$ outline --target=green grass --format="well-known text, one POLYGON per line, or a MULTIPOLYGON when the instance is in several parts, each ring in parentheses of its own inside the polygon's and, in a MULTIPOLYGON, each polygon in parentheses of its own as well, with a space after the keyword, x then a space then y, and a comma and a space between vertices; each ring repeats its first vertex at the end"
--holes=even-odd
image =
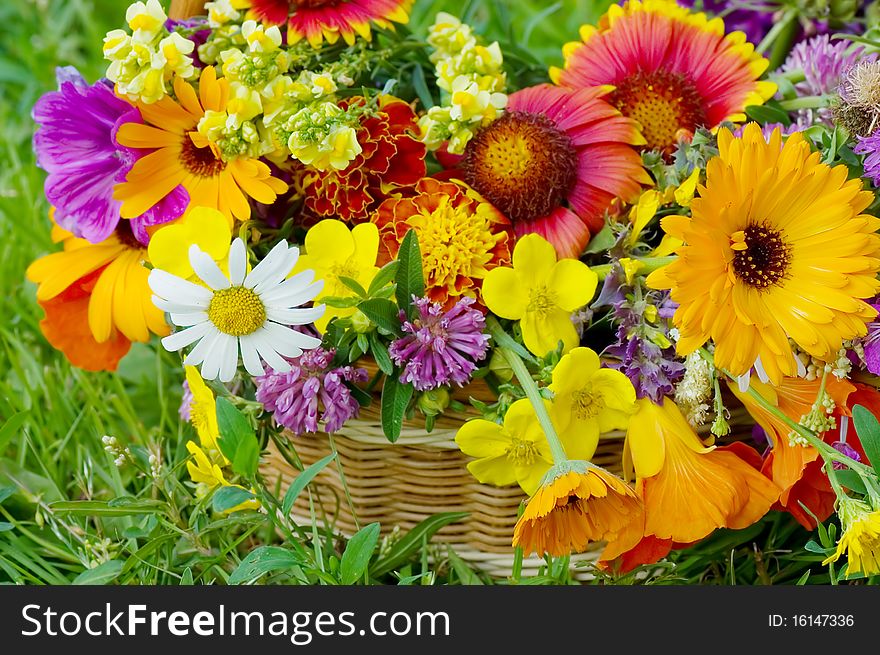
MULTIPOLYGON (((91 82, 103 73, 100 47, 103 33, 122 24, 127 3, 117 0, 15 0, 0 4, 0 230, 0 472, 0 583, 61 584, 77 581, 140 584, 225 583, 243 558, 260 546, 285 544, 299 564, 269 571, 271 581, 294 583, 339 582, 339 559, 345 547, 320 525, 297 526, 250 511, 220 518, 194 499, 185 481, 185 442, 190 430, 177 419, 182 374, 178 360, 153 344, 135 346, 116 375, 86 373, 73 368, 47 344, 37 327, 42 313, 34 299, 35 287, 23 279, 28 263, 51 250, 42 172, 36 168, 30 144, 34 128, 29 111, 40 94, 54 87, 54 67, 74 64, 91 82), (103 449, 102 436, 112 435, 132 452, 132 461, 120 469, 103 449), (150 453, 162 464, 155 475, 148 462, 150 453)), ((677 565, 650 571, 654 583, 793 583, 817 563, 802 548, 807 534, 773 515, 750 530, 718 535, 695 550, 676 556, 677 565)), ((577 35, 577 26, 598 16, 604 0, 469 2, 418 0, 411 28, 422 32, 437 10, 462 11, 484 37, 517 43, 520 53, 533 52, 545 65, 561 63, 560 46, 577 35)), ((414 584, 471 582, 478 576, 453 555, 418 540, 409 551, 387 543, 380 552, 393 554, 393 571, 380 568, 371 581, 414 584)), ((564 562, 556 562, 531 583, 569 582, 564 562)), ((647 571, 615 582, 643 582, 647 571)), ((258 560, 268 551, 259 551, 248 558, 258 560)))

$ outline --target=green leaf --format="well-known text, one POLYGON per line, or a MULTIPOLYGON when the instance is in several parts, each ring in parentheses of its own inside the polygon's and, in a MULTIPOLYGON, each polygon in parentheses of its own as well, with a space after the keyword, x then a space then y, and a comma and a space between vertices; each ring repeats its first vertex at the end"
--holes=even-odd
POLYGON ((404 310, 411 320, 415 309, 412 303, 412 296, 420 297, 424 296, 424 282, 421 255, 417 236, 414 230, 410 229, 403 238, 398 253, 398 269, 396 279, 397 284, 396 293, 397 304, 399 308, 404 310))
POLYGON ((349 541, 343 554, 340 564, 340 580, 343 585, 352 585, 364 575, 380 535, 380 523, 372 523, 359 530, 349 541))
POLYGON ((194 586, 194 581, 192 571, 190 567, 186 567, 181 577, 180 586, 194 586))
POLYGON ((851 470, 839 470, 834 472, 834 474, 839 483, 846 488, 857 493, 864 494, 868 493, 864 483, 859 474, 851 470))
POLYGON ((392 260, 378 271, 371 282, 368 291, 368 295, 373 296, 380 290, 392 283, 395 278, 397 272, 398 266, 397 260, 392 260))
POLYGON ((0 487, 0 504, 17 492, 17 487, 9 485, 11 486, 6 486, 0 487))
POLYGON ((483 582, 472 568, 453 550, 451 546, 447 545, 447 554, 453 570, 457 575, 462 585, 470 586, 483 585, 483 582))
POLYGON ((812 540, 809 540, 805 545, 805 549, 810 552, 823 555, 823 556, 827 554, 827 549, 823 547, 819 544, 812 540))
POLYGON ((0 430, 0 453, 4 450, 9 441, 17 434, 30 416, 30 411, 20 411, 9 417, 0 430))
POLYGON ((135 514, 151 514, 164 513, 169 511, 167 504, 161 501, 147 499, 137 500, 129 498, 116 498, 111 502, 97 501, 61 501, 49 504, 52 511, 63 514, 107 516, 125 516, 135 514))
POLYGON ((124 562, 120 560, 110 560, 101 564, 94 568, 87 570, 80 574, 73 580, 72 584, 77 585, 105 585, 115 580, 123 570, 124 562))
POLYGON ((399 438, 405 413, 413 394, 413 386, 401 383, 395 375, 385 377, 381 398, 381 420, 383 431, 387 439, 393 443, 399 438))
POLYGON ((218 442, 221 451, 232 464, 233 472, 248 478, 253 478, 259 462, 259 445, 253 428, 245 415, 241 412, 226 398, 218 397, 216 401, 217 418, 220 435, 218 442))
POLYGON ((282 510, 285 515, 289 515, 291 509, 296 499, 315 477, 319 473, 331 462, 335 459, 335 453, 331 453, 307 467, 294 479, 284 496, 282 504, 282 510))
POLYGON ((412 78, 413 88, 416 92, 425 110, 429 109, 436 105, 428 86, 423 68, 418 62, 413 66, 413 74, 412 78))
POLYGON ((276 546, 261 546, 249 553, 230 576, 227 584, 236 585, 255 580, 262 575, 274 571, 288 570, 303 563, 302 559, 296 554, 289 550, 276 546))
POLYGON ((360 297, 354 296, 343 297, 335 296, 325 296, 320 299, 321 303, 334 308, 349 308, 357 306, 362 300, 360 297))
POLYGON ((232 485, 228 486, 224 486, 216 490, 212 498, 212 506, 215 512, 224 512, 256 497, 251 492, 241 487, 232 485))
POLYGON ((586 254, 594 254, 607 251, 614 246, 616 239, 614 234, 609 224, 606 224, 601 230, 592 237, 585 251, 586 254))
POLYGON ((393 371, 393 364, 391 360, 387 349, 377 332, 373 331, 369 336, 370 351, 381 371, 386 375, 392 375, 393 371))
POLYGON ((364 301, 358 304, 358 309, 366 315, 372 322, 385 331, 395 335, 401 335, 400 321, 397 307, 392 301, 378 298, 372 298, 364 301))
POLYGON ((14 525, 13 524, 8 522, 4 521, 0 522, 0 532, 10 531, 14 529, 14 525))
POLYGON ((360 283, 352 278, 345 276, 337 276, 337 279, 350 289, 360 296, 362 298, 367 298, 367 292, 360 283))
POLYGON ((751 105, 746 107, 745 111, 748 117, 761 123, 781 123, 786 126, 791 124, 791 120, 787 112, 780 107, 769 104, 763 105, 751 105))
POLYGON ((865 407, 861 405, 856 405, 852 411, 853 422, 862 447, 869 461, 876 471, 880 476, 880 423, 876 417, 865 407))
POLYGON ((366 407, 371 405, 374 397, 368 392, 351 382, 345 381, 345 383, 352 395, 357 401, 361 407, 366 407))
POLYGON ((385 555, 377 560, 371 568, 371 574, 375 578, 401 567, 421 548, 423 541, 430 539, 437 531, 450 524, 468 517, 470 513, 464 512, 435 514, 422 521, 395 543, 385 555))

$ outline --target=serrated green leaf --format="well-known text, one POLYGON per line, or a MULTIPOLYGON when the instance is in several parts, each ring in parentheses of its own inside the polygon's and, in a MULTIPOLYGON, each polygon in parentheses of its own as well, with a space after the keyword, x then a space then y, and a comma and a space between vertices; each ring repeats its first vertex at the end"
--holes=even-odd
POLYGON ((368 295, 372 297, 379 291, 393 282, 397 273, 398 265, 397 260, 392 260, 378 271, 371 282, 368 291, 368 295))
POLYGON ((861 405, 856 405, 852 411, 853 423, 860 442, 868 460, 880 476, 880 423, 876 417, 865 407, 861 405))
POLYGON ((244 502, 251 500, 256 497, 252 493, 245 489, 234 485, 224 486, 216 490, 212 498, 212 508, 217 512, 223 512, 228 511, 244 502))
POLYGON ((304 563, 302 559, 296 554, 289 550, 276 546, 261 546, 247 555, 229 577, 228 584, 235 585, 252 581, 267 573, 291 569, 304 563))
POLYGON ((398 314, 398 309, 396 305, 389 300, 377 298, 373 298, 360 302, 358 307, 372 322, 385 331, 395 335, 401 335, 400 320, 398 314))
POLYGON ((315 477, 319 473, 331 462, 335 459, 335 453, 331 453, 310 465, 301 472, 293 481, 286 492, 282 502, 282 510, 285 515, 289 515, 291 509, 296 499, 299 495, 315 477))
POLYGON ((386 375, 391 375, 393 372, 393 364, 391 360, 387 349, 385 345, 381 340, 377 332, 374 331, 369 334, 369 349, 381 371, 386 375))
POLYGON ((340 580, 343 585, 352 585, 364 575, 379 538, 380 530, 380 523, 372 523, 362 528, 349 540, 340 562, 340 580))
POLYGON ((341 282, 347 287, 353 291, 362 298, 367 298, 367 292, 360 283, 352 278, 345 276, 340 275, 336 278, 341 282))
POLYGON ((398 267, 396 279, 397 286, 396 291, 397 306, 404 311, 411 320, 415 311, 412 301, 413 296, 421 298, 424 294, 424 281, 421 256, 417 235, 414 230, 410 229, 403 238, 398 253, 398 267))
POLYGON ((72 583, 74 585, 105 585, 115 580, 123 570, 124 562, 120 560, 110 560, 101 564, 94 568, 84 571, 75 578, 72 583))
POLYGON ((470 513, 464 512, 455 512, 453 513, 439 513, 429 517, 418 524, 391 547, 387 553, 375 562, 371 568, 371 574, 375 578, 397 569, 404 565, 407 561, 421 546, 424 540, 430 539, 437 531, 450 524, 468 517, 470 513))
POLYGON ((386 377, 384 381, 381 398, 381 420, 383 431, 387 439, 393 443, 399 438, 405 413, 413 394, 413 387, 408 384, 404 384, 399 381, 396 375, 386 377))

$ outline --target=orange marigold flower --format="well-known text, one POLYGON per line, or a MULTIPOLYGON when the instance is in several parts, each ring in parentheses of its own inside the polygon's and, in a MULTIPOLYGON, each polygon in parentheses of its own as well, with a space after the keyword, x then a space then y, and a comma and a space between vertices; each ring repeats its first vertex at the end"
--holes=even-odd
POLYGON ((615 538, 618 532, 641 515, 641 505, 634 491, 622 480, 603 469, 584 461, 569 461, 550 470, 541 486, 529 501, 514 530, 513 545, 521 547, 525 553, 548 553, 553 556, 561 556, 583 551, 590 542, 615 538))
POLYGON ((611 84, 614 88, 608 102, 639 123, 648 148, 671 154, 680 139, 689 137, 699 125, 712 128, 724 121, 743 121, 745 106, 762 104, 775 94, 776 84, 759 80, 769 62, 756 52, 742 31, 726 34, 723 21, 679 6, 672 0, 630 0, 621 6, 613 4, 595 26, 583 25, 580 31, 581 41, 564 46, 565 69, 551 68, 551 78, 560 85, 579 89, 611 84))
MULTIPOLYGON (((338 218, 345 221, 358 222, 365 221, 380 202, 391 195, 397 188, 412 186, 425 175, 425 145, 417 137, 418 131, 417 116, 410 105, 392 96, 381 96, 378 112, 369 112, 363 115, 356 136, 362 152, 343 170, 314 171, 305 175, 303 189, 306 207, 319 216, 338 218)), ((364 98, 358 97, 339 103, 342 108, 363 104, 364 98)))
POLYGON ((510 223, 494 206, 464 184, 423 178, 411 189, 405 189, 400 197, 386 199, 371 216, 371 221, 379 227, 381 241, 380 264, 396 258, 400 244, 408 231, 413 229, 417 235, 421 249, 426 296, 448 308, 463 296, 473 297, 480 301, 479 291, 483 280, 489 270, 510 263, 513 237, 510 223))

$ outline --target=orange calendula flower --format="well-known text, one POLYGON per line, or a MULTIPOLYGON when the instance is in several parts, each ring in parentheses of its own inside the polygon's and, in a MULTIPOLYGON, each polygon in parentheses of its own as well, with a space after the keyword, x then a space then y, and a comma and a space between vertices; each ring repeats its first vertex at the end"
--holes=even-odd
POLYGON ((691 216, 667 216, 660 222, 665 232, 685 243, 676 249, 676 261, 648 275, 648 286, 671 290, 671 298, 679 304, 672 321, 680 333, 676 352, 687 356, 712 338, 716 366, 740 377, 755 367, 761 377, 778 385, 783 377, 796 375, 798 367, 788 338, 821 362, 836 360, 843 341, 865 335, 877 311, 865 301, 880 292, 877 273, 880 268, 880 219, 862 212, 875 200, 858 179, 847 180, 848 170, 842 165, 833 168, 821 162, 801 133, 792 134, 784 143, 778 128, 766 141, 759 125, 750 122, 739 139, 725 128, 718 135, 719 155, 708 162, 706 184, 699 186, 699 197, 690 202, 691 216))
POLYGON ((324 40, 331 44, 336 42, 341 36, 347 44, 352 45, 358 36, 371 40, 371 25, 392 30, 394 23, 404 24, 409 21, 409 11, 414 0, 250 0, 253 14, 263 21, 276 24, 288 23, 287 40, 291 46, 304 38, 314 47, 319 47, 324 40))
POLYGON ((641 514, 641 503, 632 489, 622 480, 603 469, 585 461, 573 460, 553 467, 547 474, 541 486, 529 501, 514 530, 513 546, 522 548, 525 554, 534 553, 561 556, 583 551, 591 542, 615 538, 619 532, 641 514))
POLYGON ((672 0, 630 0, 621 6, 613 4, 595 26, 583 25, 580 31, 581 41, 568 44, 564 47, 565 64, 563 69, 551 68, 551 78, 560 85, 577 88, 611 85, 615 88, 608 100, 625 115, 638 121, 649 148, 670 154, 681 137, 691 135, 698 126, 714 127, 725 121, 743 121, 745 106, 762 104, 776 93, 776 84, 757 80, 767 69, 768 61, 758 54, 743 32, 726 34, 723 21, 679 6, 672 0))
POLYGON ((496 208, 467 186, 453 182, 444 182, 424 177, 411 189, 403 190, 401 196, 385 200, 371 217, 371 221, 379 228, 381 242, 380 257, 381 264, 396 258, 400 244, 408 231, 413 229, 418 237, 422 258, 427 298, 449 306, 463 296, 479 298, 479 288, 489 270, 511 262, 510 246, 513 238, 510 223, 496 208))
POLYGON ((126 219, 141 214, 176 187, 183 184, 190 196, 190 207, 202 206, 220 210, 232 223, 233 219, 246 220, 251 216, 250 198, 264 204, 270 204, 288 188, 285 182, 273 177, 267 163, 251 158, 237 158, 225 161, 216 147, 197 131, 198 124, 207 111, 226 112, 230 94, 228 80, 217 78, 214 67, 206 67, 200 76, 198 94, 194 87, 178 76, 173 79, 177 102, 168 96, 150 105, 138 103, 138 107, 145 123, 126 123, 120 126, 116 136, 119 143, 127 147, 156 150, 135 163, 123 183, 117 184, 113 198, 122 201, 121 214, 126 219))
MULTIPOLYGON (((643 523, 632 522, 617 540, 611 540, 600 558, 604 561, 612 560, 628 551, 641 539, 667 540, 670 547, 674 543, 689 543, 704 538, 718 528, 740 529, 750 525, 764 516, 779 496, 780 489, 756 469, 749 460, 758 459, 753 450, 741 444, 734 448, 705 447, 671 398, 665 398, 662 407, 646 399, 638 400, 638 411, 632 418, 627 432, 625 457, 629 457, 636 474, 636 491, 643 500, 645 511, 643 523), (740 453, 740 447, 750 452, 740 453)), ((647 549, 655 554, 659 550, 647 549)))

